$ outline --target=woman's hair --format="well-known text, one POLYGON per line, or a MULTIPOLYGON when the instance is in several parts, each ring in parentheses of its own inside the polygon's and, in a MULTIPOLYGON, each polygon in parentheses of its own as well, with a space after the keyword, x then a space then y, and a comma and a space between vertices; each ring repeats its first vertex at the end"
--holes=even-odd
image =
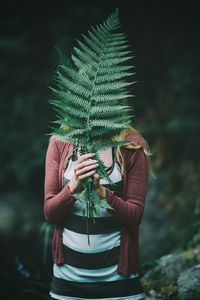
MULTIPOLYGON (((127 133, 135 133, 140 136, 144 140, 145 144, 139 144, 135 146, 132 144, 126 144, 119 146, 116 147, 116 156, 118 161, 119 161, 122 173, 123 173, 124 169, 124 161, 123 156, 121 152, 121 147, 129 149, 136 149, 143 148, 144 152, 147 156, 148 157, 149 175, 150 175, 155 178, 157 178, 156 177, 153 171, 151 160, 150 156, 154 154, 150 152, 150 148, 147 142, 141 135, 133 126, 129 125, 128 128, 128 129, 123 130, 118 134, 114 136, 111 140, 112 142, 119 141, 125 141, 125 137, 127 133)), ((59 126, 68 130, 70 127, 63 125, 59 126)), ((65 159, 67 158, 69 154, 68 154, 65 159)), ((63 163, 63 168, 64 166, 64 161, 63 163)))
POLYGON ((146 144, 139 144, 135 146, 132 144, 131 143, 120 146, 117 147, 116 152, 116 157, 120 164, 122 172, 123 174, 124 168, 124 160, 123 156, 121 152, 121 147, 129 149, 136 149, 143 148, 144 152, 147 156, 148 157, 149 173, 152 177, 156 178, 155 174, 154 174, 151 161, 151 157, 150 156, 154 154, 152 152, 151 154, 150 148, 147 142, 141 135, 133 126, 129 125, 128 130, 127 129, 123 130, 117 135, 115 135, 112 139, 113 143, 115 141, 125 141, 125 137, 127 133, 135 133, 142 137, 145 143, 146 144))

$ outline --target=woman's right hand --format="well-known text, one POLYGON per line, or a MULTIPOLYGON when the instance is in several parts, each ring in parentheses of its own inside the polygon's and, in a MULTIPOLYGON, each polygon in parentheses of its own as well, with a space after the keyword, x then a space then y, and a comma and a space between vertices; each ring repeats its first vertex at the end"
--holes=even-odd
POLYGON ((72 178, 69 183, 69 187, 71 194, 73 194, 80 191, 81 185, 83 180, 95 174, 96 172, 96 168, 98 167, 97 160, 93 159, 94 157, 93 153, 89 153, 84 155, 79 156, 78 160, 74 163, 74 173, 72 178))

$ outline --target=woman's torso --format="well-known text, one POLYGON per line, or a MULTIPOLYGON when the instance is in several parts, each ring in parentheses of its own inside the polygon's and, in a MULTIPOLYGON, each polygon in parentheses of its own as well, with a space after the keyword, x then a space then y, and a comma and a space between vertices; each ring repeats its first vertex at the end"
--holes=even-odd
MULTIPOLYGON (((120 222, 108 213, 106 209, 101 208, 99 216, 95 215, 95 224, 91 218, 89 222, 90 245, 88 245, 88 238, 86 230, 86 223, 82 215, 83 208, 81 200, 77 200, 72 207, 70 211, 63 220, 63 230, 62 234, 64 251, 65 263, 62 267, 54 264, 53 269, 54 274, 52 286, 52 295, 63 293, 58 299, 79 299, 78 297, 82 297, 82 299, 89 299, 89 295, 93 294, 93 299, 99 299, 96 297, 102 293, 102 283, 104 283, 104 295, 111 295, 113 299, 140 299, 144 297, 139 280, 138 274, 132 274, 129 279, 116 272, 118 262, 120 245, 120 222), (82 284, 81 293, 76 286, 74 287, 77 292, 73 291, 73 287, 69 287, 69 282, 82 284), (117 287, 123 279, 123 288, 117 287), (136 287, 135 291, 131 291, 134 283, 136 287), (85 284, 90 284, 90 292, 88 288, 85 284), (71 295, 71 298, 67 297, 62 295, 71 295)), ((105 179, 100 179, 100 184, 105 186, 114 190, 116 195, 121 196, 122 182, 122 176, 119 164, 115 160, 114 150, 112 150, 113 165, 107 169, 110 178, 116 185, 111 187, 105 179)), ((77 158, 76 152, 74 156, 69 159, 66 168, 64 175, 64 185, 70 180, 73 174, 74 162, 77 158)), ((108 299, 108 297, 101 299, 108 299)))

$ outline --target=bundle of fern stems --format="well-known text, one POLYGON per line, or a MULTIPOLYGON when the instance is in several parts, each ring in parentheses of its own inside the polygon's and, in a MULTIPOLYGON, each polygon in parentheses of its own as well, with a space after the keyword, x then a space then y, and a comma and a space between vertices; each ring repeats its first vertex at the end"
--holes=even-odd
MULTIPOLYGON (((90 245, 89 230, 88 222, 91 218, 95 224, 95 216, 99 216, 100 214, 100 208, 106 208, 113 209, 108 203, 106 199, 101 199, 96 189, 94 183, 94 179, 92 175, 84 180, 81 186, 82 188, 82 192, 76 193, 72 195, 77 199, 82 201, 83 205, 83 217, 85 218, 86 222, 86 227, 88 239, 88 245, 90 245)), ((79 150, 81 155, 83 155, 87 153, 95 153, 95 158, 99 164, 97 173, 99 174, 101 178, 106 178, 109 183, 113 185, 114 185, 110 178, 107 174, 104 163, 103 162, 100 158, 95 146, 91 147, 93 146, 85 147, 84 150, 81 146, 80 149, 77 145, 77 150, 79 150)), ((91 141, 86 145, 92 145, 91 141)))
MULTIPOLYGON (((114 184, 106 172, 106 168, 99 155, 99 151, 111 147, 119 147, 129 143, 115 139, 123 130, 127 130, 130 125, 132 116, 127 113, 133 109, 126 102, 128 97, 135 97, 129 93, 127 87, 137 81, 129 82, 124 79, 136 73, 127 71, 135 66, 127 65, 123 63, 136 56, 130 56, 131 51, 124 50, 128 47, 125 33, 113 32, 121 27, 117 9, 103 23, 88 31, 88 36, 82 34, 86 44, 81 41, 77 40, 80 47, 74 47, 70 60, 61 51, 57 49, 59 54, 60 62, 56 71, 55 79, 58 89, 50 87, 53 92, 55 98, 50 101, 57 113, 58 120, 52 122, 60 124, 60 128, 49 126, 54 130, 49 135, 56 135, 58 139, 69 143, 73 143, 74 147, 78 147, 81 155, 85 154, 89 152, 96 153, 96 159, 99 165, 97 171, 101 178, 105 178, 109 184, 114 184)), ((83 216, 86 220, 87 233, 88 237, 88 244, 90 244, 88 223, 90 218, 95 222, 95 215, 100 217, 100 208, 105 208, 113 209, 105 199, 100 199, 93 182, 93 176, 83 180, 81 193, 73 194, 75 198, 82 201, 83 207, 83 216)))

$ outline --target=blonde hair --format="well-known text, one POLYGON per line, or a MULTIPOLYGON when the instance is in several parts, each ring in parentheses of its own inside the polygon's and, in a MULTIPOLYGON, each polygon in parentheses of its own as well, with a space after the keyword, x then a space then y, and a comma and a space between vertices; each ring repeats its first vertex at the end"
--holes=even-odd
MULTIPOLYGON (((144 152, 147 156, 148 157, 149 175, 153 177, 154 178, 156 178, 156 174, 155 176, 152 166, 151 158, 150 158, 153 154, 152 152, 151 154, 150 148, 147 142, 141 135, 133 126, 129 125, 127 129, 122 130, 119 134, 115 135, 111 140, 112 142, 119 141, 125 141, 125 137, 127 133, 135 133, 142 137, 145 143, 146 144, 139 144, 135 146, 132 144, 125 144, 121 146, 117 146, 116 149, 116 157, 120 164, 122 173, 123 173, 124 169, 124 160, 123 156, 121 152, 121 147, 128 149, 136 149, 143 148, 144 152)), ((68 126, 62 125, 60 127, 64 129, 68 130, 72 129, 68 126)))
POLYGON ((115 141, 125 141, 125 137, 127 133, 135 133, 142 137, 145 143, 146 144, 139 144, 135 146, 132 144, 125 144, 121 146, 117 146, 116 151, 116 157, 120 164, 122 172, 123 174, 124 168, 124 160, 123 156, 121 152, 121 147, 128 149, 136 149, 143 148, 144 152, 147 156, 148 157, 149 175, 153 177, 154 178, 156 178, 152 166, 151 157, 153 154, 150 150, 150 148, 147 142, 141 135, 133 126, 129 125, 128 128, 128 129, 123 130, 118 134, 114 136, 111 140, 114 142, 115 141))

